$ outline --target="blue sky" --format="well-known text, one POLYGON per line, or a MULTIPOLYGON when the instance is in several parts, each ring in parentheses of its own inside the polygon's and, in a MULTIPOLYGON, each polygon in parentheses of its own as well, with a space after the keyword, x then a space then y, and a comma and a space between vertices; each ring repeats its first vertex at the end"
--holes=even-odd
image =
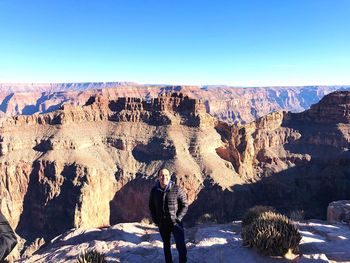
POLYGON ((350 0, 230 0, 225 1, 169 0, 145 0, 141 1, 127 0, 101 0, 97 1, 81 0, 46 0, 38 1, 0 0, 0 82, 78 82, 101 81, 133 81, 141 83, 168 84, 192 84, 196 85, 219 84, 242 86, 350 84, 350 0))

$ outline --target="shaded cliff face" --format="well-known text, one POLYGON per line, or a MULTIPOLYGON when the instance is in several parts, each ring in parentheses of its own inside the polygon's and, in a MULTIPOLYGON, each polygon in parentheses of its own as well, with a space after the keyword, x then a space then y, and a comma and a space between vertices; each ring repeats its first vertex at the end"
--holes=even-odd
POLYGON ((337 92, 328 95, 306 112, 298 113, 274 112, 248 124, 238 126, 219 121, 206 113, 205 104, 180 93, 173 93, 150 99, 130 98, 109 99, 105 96, 88 97, 83 106, 63 105, 60 110, 46 114, 14 117, 3 120, 0 132, 0 159, 1 171, 0 184, 1 208, 19 235, 27 239, 42 236, 49 239, 73 227, 98 227, 121 222, 138 221, 148 216, 148 200, 150 189, 155 183, 156 172, 165 166, 171 171, 178 184, 183 187, 191 204, 185 221, 192 225, 206 213, 210 214, 212 219, 221 222, 239 219, 247 208, 257 204, 271 205, 286 213, 304 209, 306 217, 324 217, 327 205, 330 201, 350 198, 349 116, 348 112, 350 92, 337 92))
POLYGON ((213 198, 211 209, 220 204, 225 204, 222 213, 226 213, 227 218, 242 215, 242 203, 237 204, 235 192, 240 192, 240 200, 253 204, 272 205, 286 214, 303 209, 306 217, 325 218, 327 204, 334 200, 350 199, 350 155, 349 151, 350 135, 349 92, 335 92, 324 97, 319 103, 312 106, 310 110, 300 113, 276 112, 263 117, 255 122, 241 126, 221 125, 217 127, 226 145, 217 149, 217 153, 224 159, 230 161, 237 172, 248 183, 230 188, 233 192, 221 191, 218 187, 213 194, 211 190, 203 189, 203 193, 198 194, 198 204, 191 207, 195 212, 203 210, 210 213, 201 203, 209 203, 213 198), (205 201, 200 201, 201 197, 205 201))
POLYGON ((295 87, 264 87, 242 88, 222 86, 176 86, 154 85, 142 85, 134 83, 118 82, 112 82, 108 83, 75 83, 41 84, 10 84, 0 83, 0 118, 4 116, 11 116, 20 114, 29 115, 36 113, 42 113, 51 112, 60 108, 63 103, 82 106, 91 95, 101 95, 115 100, 119 97, 131 97, 148 99, 157 97, 166 92, 181 92, 193 98, 202 100, 206 107, 206 111, 219 119, 236 123, 247 123, 272 112, 282 110, 296 112, 300 112, 309 108, 312 104, 316 103, 325 95, 331 92, 338 90, 350 89, 350 86, 317 86, 295 87))

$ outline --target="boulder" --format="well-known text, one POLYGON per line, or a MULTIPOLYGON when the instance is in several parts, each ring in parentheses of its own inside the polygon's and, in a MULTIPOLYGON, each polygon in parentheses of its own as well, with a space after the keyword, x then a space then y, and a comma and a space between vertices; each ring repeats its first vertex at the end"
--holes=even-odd
POLYGON ((341 200, 339 201, 335 201, 330 203, 327 210, 327 221, 330 223, 342 223, 346 222, 348 225, 350 222, 350 200, 341 200))

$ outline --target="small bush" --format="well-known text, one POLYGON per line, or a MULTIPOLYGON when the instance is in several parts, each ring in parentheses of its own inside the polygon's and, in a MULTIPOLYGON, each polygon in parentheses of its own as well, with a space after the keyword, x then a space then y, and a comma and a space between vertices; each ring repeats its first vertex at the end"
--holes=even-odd
POLYGON ((291 212, 290 211, 290 215, 289 218, 294 221, 300 221, 304 220, 305 216, 305 214, 303 210, 295 210, 291 212))
POLYGON ((244 227, 251 224, 255 219, 259 217, 262 213, 271 211, 272 212, 276 212, 276 211, 273 207, 269 206, 255 206, 247 210, 242 219, 242 227, 244 227))
POLYGON ((285 216, 281 214, 274 212, 269 211, 261 214, 256 218, 250 224, 243 227, 241 235, 244 243, 250 247, 256 248, 260 253, 271 256, 283 256, 287 253, 290 248, 292 252, 297 252, 299 243, 301 239, 301 236, 297 229, 294 225, 290 223, 289 219, 285 216))
POLYGON ((77 263, 106 263, 105 255, 101 253, 100 253, 94 249, 90 249, 83 251, 77 258, 77 263))
POLYGON ((150 219, 151 218, 146 217, 142 218, 143 219, 139 222, 142 224, 152 224, 152 220, 150 219))
POLYGON ((196 224, 204 224, 213 223, 217 223, 217 221, 215 217, 211 214, 210 213, 206 213, 202 215, 197 219, 196 224))

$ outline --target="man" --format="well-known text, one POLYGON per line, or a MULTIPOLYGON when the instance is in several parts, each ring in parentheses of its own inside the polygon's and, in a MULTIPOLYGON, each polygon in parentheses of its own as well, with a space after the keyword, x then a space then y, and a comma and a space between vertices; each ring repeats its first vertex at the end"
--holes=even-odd
POLYGON ((187 260, 187 251, 185 241, 183 224, 181 222, 187 211, 188 205, 186 196, 182 190, 174 182, 170 180, 170 172, 166 169, 161 169, 158 173, 158 183, 152 188, 149 201, 149 206, 153 222, 159 227, 159 231, 163 241, 163 246, 166 263, 172 263, 171 246, 170 242, 171 234, 173 234, 179 255, 179 263, 185 263, 187 260))
POLYGON ((16 246, 17 242, 16 236, 9 224, 8 222, 1 212, 0 213, 0 262, 2 262, 11 251, 16 246))

